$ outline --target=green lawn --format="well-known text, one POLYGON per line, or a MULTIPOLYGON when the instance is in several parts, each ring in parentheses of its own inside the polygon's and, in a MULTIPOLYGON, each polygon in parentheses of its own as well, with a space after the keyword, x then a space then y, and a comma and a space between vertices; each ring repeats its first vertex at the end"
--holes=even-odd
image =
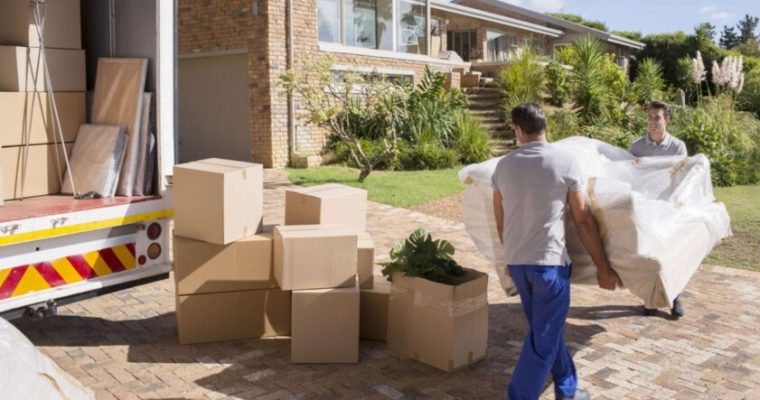
POLYGON ((760 271, 760 185, 753 186, 739 186, 727 188, 715 188, 715 194, 719 201, 724 202, 731 217, 731 225, 734 236, 725 240, 722 244, 715 248, 704 262, 711 264, 756 270, 760 271))
POLYGON ((326 183, 339 183, 352 186, 365 188, 368 192, 368 198, 373 201, 399 207, 408 207, 418 205, 460 192, 464 189, 464 185, 459 182, 457 175, 460 168, 426 171, 373 171, 362 185, 357 180, 360 171, 351 168, 336 166, 325 166, 325 167, 306 169, 288 169, 290 181, 297 185, 310 186, 326 183))

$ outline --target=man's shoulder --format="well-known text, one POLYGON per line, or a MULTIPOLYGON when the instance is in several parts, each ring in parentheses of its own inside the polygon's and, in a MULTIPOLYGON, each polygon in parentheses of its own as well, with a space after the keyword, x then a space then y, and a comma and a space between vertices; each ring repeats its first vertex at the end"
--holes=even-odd
POLYGON ((646 141, 647 136, 646 135, 640 137, 631 143, 630 147, 637 146, 639 146, 647 142, 646 141))

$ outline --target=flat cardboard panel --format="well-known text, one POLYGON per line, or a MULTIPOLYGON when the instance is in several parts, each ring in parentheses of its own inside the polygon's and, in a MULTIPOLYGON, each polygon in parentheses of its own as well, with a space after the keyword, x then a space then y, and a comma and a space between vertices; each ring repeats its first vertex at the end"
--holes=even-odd
POLYGON ((4 203, 4 199, 3 190, 4 190, 3 183, 3 153, 4 152, 0 151, 0 205, 1 207, 4 203))
MULTIPOLYGON (((60 178, 65 170, 65 163, 60 145, 33 145, 28 147, 28 151, 22 146, 1 148, 3 162, 1 175, 3 187, 2 192, 5 200, 22 198, 22 178, 26 170, 23 192, 23 197, 30 197, 60 193, 60 178), (56 149, 60 156, 56 160, 56 149)), ((72 144, 68 143, 67 149, 71 155, 72 144)))
POLYGON ((367 195, 366 190, 338 184, 325 184, 306 188, 289 189, 286 191, 285 206, 285 225, 301 225, 320 224, 343 225, 355 228, 358 232, 366 231, 367 195))
POLYGON ((373 288, 374 280, 374 243, 371 237, 368 233, 364 232, 358 236, 357 251, 357 273, 359 284, 361 289, 369 289, 373 288))
POLYGON ((116 184, 126 148, 127 138, 124 126, 116 126, 84 124, 80 127, 72 153, 70 154, 71 178, 68 173, 64 174, 64 182, 61 193, 73 194, 76 188, 76 194, 95 192, 104 197, 111 197, 115 194, 116 184))
POLYGON ((138 160, 138 151, 140 147, 140 123, 143 111, 143 96, 147 71, 147 59, 135 58, 99 58, 92 111, 92 122, 97 124, 116 125, 125 126, 128 140, 126 153, 119 178, 116 194, 124 196, 133 196, 138 160))
POLYGON ((361 289, 360 296, 360 338, 370 340, 385 341, 387 336, 388 305, 390 292, 390 283, 386 281, 377 281, 372 289, 361 289))
POLYGON ((358 286, 348 288, 293 291, 292 304, 291 362, 296 363, 357 363, 359 350, 359 318, 360 298, 358 286))
POLYGON ((248 338, 279 336, 288 336, 290 331, 291 292, 274 289, 270 289, 183 296, 177 296, 177 322, 180 344, 186 344, 248 338))
MULTIPOLYGON (((0 92, 23 92, 46 91, 48 86, 46 81, 38 48, 6 46, 0 46, 0 92)), ((52 89, 57 92, 86 92, 85 77, 85 55, 84 50, 46 49, 46 59, 52 82, 52 89)))
POLYGON ((410 278, 398 273, 394 274, 389 303, 388 326, 388 348, 394 351, 445 371, 452 371, 472 363, 485 357, 488 330, 487 297, 487 275, 468 268, 466 275, 458 280, 456 285, 447 285, 418 278, 410 278))
MULTIPOLYGON (((54 119, 47 92, 0 92, 0 146, 6 147, 27 144, 49 144, 61 140, 54 130, 54 119)), ((64 141, 71 142, 75 140, 79 126, 85 122, 85 93, 69 92, 58 92, 54 94, 61 124, 64 141)))
POLYGON ((140 135, 138 153, 138 160, 135 180, 134 195, 139 196, 146 194, 146 180, 149 179, 149 164, 148 159, 151 148, 151 134, 155 132, 155 105, 152 93, 144 93, 143 98, 143 107, 140 128, 140 135))
POLYGON ((244 290, 277 288, 272 269, 272 233, 263 233, 247 237, 227 245, 221 245, 174 236, 174 276, 176 283, 176 292, 180 295, 227 292, 244 290))
POLYGON ((303 290, 352 286, 356 284, 357 258, 357 232, 350 228, 327 225, 295 225, 293 226, 277 226, 274 230, 274 267, 275 277, 280 287, 286 290, 303 290))
MULTIPOLYGON (((73 49, 81 49, 82 44, 81 35, 80 0, 50 0, 40 7, 40 11, 45 17, 45 23, 43 33, 46 48, 73 49)), ((0 45, 10 45, 28 47, 39 47, 40 44, 31 2, 24 0, 0 0, 0 45)))
POLYGON ((217 159, 208 159, 175 166, 173 180, 175 233, 179 236, 224 245, 261 231, 263 218, 263 166, 258 164, 217 159))

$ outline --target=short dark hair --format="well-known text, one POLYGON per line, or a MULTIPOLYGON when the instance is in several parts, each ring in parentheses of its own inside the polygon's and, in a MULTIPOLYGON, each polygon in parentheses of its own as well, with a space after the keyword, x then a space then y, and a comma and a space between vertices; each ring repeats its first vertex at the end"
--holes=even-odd
POLYGON ((669 119, 671 118, 671 112, 669 107, 666 103, 659 101, 653 101, 648 104, 647 110, 663 110, 663 113, 666 118, 669 119))
POLYGON ((527 135, 534 135, 542 133, 546 128, 546 121, 544 113, 540 105, 533 103, 524 103, 512 108, 511 113, 512 123, 520 127, 527 135))

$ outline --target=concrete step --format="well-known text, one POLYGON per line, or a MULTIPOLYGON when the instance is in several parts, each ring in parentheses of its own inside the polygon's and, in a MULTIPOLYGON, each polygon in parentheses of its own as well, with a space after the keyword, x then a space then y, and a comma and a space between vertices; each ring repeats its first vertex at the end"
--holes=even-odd
POLYGON ((472 109, 484 109, 495 108, 499 107, 499 101, 495 99, 493 100, 481 100, 480 99, 473 101, 469 101, 469 108, 472 109))

